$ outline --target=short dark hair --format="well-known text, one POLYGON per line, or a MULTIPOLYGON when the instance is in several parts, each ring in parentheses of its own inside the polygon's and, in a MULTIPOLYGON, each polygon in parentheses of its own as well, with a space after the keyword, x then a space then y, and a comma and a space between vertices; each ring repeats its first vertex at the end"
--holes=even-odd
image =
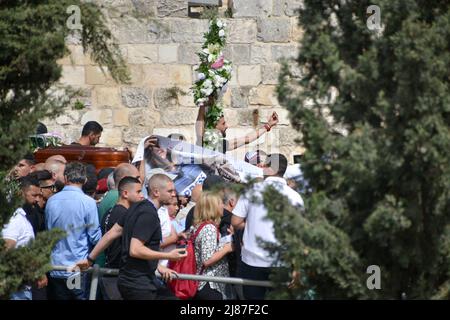
POLYGON ((84 126, 82 130, 82 136, 87 136, 91 133, 98 134, 102 132, 103 130, 103 128, 98 122, 94 121, 88 121, 84 126))
POLYGON ((22 177, 19 179, 18 180, 21 190, 23 191, 30 187, 30 186, 34 186, 39 187, 39 182, 36 177, 35 177, 31 175, 27 175, 27 176, 22 177))
POLYGON ((269 154, 266 159, 265 164, 267 167, 271 167, 276 173, 277 176, 281 177, 285 174, 288 164, 287 158, 282 154, 276 153, 272 154, 269 154))
POLYGON ((34 176, 38 181, 47 180, 49 180, 53 178, 52 173, 50 171, 46 170, 41 170, 31 173, 30 175, 34 176))
POLYGON ((36 134, 43 134, 48 133, 48 130, 44 123, 38 122, 38 124, 36 128, 36 134))
POLYGON ((218 175, 209 175, 204 181, 202 188, 205 191, 220 191, 226 186, 226 182, 224 178, 218 175))
POLYGON ((87 176, 86 168, 84 164, 79 162, 71 162, 66 165, 64 172, 64 175, 66 178, 68 182, 78 184, 83 184, 86 182, 87 176))
POLYGON ((126 176, 120 180, 118 187, 119 195, 121 195, 128 185, 133 184, 141 184, 140 180, 138 178, 129 176, 126 176))

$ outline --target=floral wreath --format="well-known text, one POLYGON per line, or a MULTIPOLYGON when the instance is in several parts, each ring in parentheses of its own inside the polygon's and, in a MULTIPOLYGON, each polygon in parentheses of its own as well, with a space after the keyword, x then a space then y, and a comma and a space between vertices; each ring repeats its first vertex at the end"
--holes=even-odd
POLYGON ((216 18, 212 18, 209 23, 209 28, 208 32, 204 34, 205 41, 198 55, 200 59, 200 64, 197 68, 198 78, 193 88, 194 98, 194 102, 198 107, 207 106, 205 121, 206 130, 202 145, 216 149, 220 141, 221 136, 219 132, 213 132, 217 122, 223 115, 223 105, 221 102, 221 98, 226 89, 226 84, 231 78, 232 65, 230 61, 224 59, 223 50, 226 39, 226 31, 225 33, 226 23, 216 18))

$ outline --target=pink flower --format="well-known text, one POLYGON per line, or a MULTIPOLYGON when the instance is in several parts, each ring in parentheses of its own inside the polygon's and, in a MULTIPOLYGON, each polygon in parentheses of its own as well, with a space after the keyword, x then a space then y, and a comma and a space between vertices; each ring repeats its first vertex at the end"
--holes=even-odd
POLYGON ((225 57, 221 56, 210 66, 212 67, 210 68, 217 69, 221 68, 224 64, 224 58, 225 57))

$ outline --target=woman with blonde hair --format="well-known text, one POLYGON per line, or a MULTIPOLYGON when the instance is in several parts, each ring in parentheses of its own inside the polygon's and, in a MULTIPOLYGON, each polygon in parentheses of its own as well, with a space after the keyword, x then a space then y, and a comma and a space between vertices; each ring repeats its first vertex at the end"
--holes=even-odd
MULTIPOLYGON (((197 230, 200 230, 194 241, 195 255, 197 267, 197 274, 208 276, 229 277, 228 262, 226 256, 233 251, 232 243, 219 243, 219 232, 218 228, 223 212, 223 202, 219 195, 206 191, 201 194, 199 201, 196 204, 194 214, 194 229, 192 234, 197 234, 197 230)), ((221 283, 200 281, 197 293, 194 299, 205 300, 220 300, 228 298, 226 292, 230 292, 226 288, 226 284, 221 283)))

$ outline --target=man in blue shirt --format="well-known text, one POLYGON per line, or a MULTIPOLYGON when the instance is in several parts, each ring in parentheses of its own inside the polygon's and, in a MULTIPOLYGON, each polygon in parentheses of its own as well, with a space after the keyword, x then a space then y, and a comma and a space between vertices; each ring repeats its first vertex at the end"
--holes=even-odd
MULTIPOLYGON (((90 251, 101 237, 101 231, 99 225, 97 207, 95 201, 91 198, 83 193, 82 187, 86 180, 86 168, 82 163, 74 162, 67 165, 64 172, 65 180, 65 186, 63 190, 50 198, 47 203, 45 211, 47 230, 57 228, 66 232, 67 236, 58 242, 53 249, 51 256, 51 263, 55 265, 71 267, 78 261, 87 257, 90 251)), ((74 274, 63 271, 51 271, 48 281, 48 298, 52 300, 84 300, 88 299, 89 293, 89 279, 86 273, 80 275, 82 281, 67 279, 74 274)))

